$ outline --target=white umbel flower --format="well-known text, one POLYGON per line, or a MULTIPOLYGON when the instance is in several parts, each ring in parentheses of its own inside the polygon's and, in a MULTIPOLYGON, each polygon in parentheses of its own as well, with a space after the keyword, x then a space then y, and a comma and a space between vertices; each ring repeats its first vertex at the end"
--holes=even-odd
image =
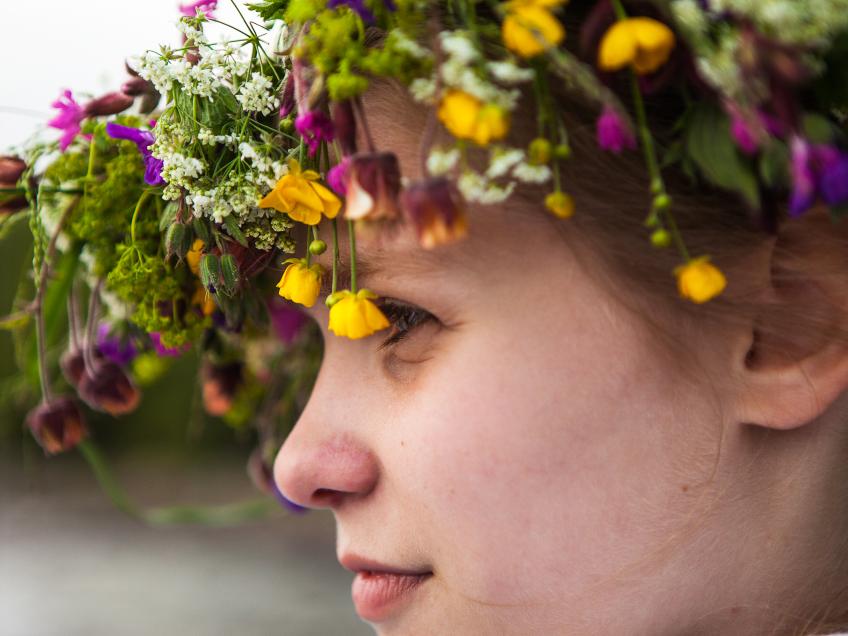
POLYGON ((538 184, 547 182, 551 178, 552 174, 550 168, 546 165, 532 165, 525 162, 521 162, 513 169, 513 175, 518 179, 524 182, 538 184))
POLYGON ((245 111, 252 112, 260 112, 264 115, 268 114, 273 110, 279 107, 279 99, 273 94, 272 90, 273 84, 266 76, 258 72, 254 72, 249 80, 245 81, 241 86, 236 96, 237 99, 245 111))
POLYGON ((435 148, 431 150, 427 160, 427 168, 430 174, 434 176, 441 176, 451 171, 456 165, 460 157, 460 151, 456 148, 446 150, 435 148))

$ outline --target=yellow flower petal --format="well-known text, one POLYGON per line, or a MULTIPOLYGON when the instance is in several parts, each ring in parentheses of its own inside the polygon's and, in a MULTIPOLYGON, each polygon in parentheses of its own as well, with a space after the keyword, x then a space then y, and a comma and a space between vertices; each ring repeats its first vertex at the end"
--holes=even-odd
POLYGON ((272 190, 260 200, 259 207, 270 208, 286 213, 294 220, 310 225, 317 225, 324 214, 329 218, 334 218, 338 213, 341 207, 341 202, 339 198, 324 186, 317 182, 319 176, 317 172, 310 170, 302 171, 297 160, 290 159, 288 163, 289 167, 289 173, 280 178, 272 190))
POLYGON ((359 340, 391 325, 384 315, 380 310, 370 299, 377 296, 368 290, 360 290, 356 295, 348 291, 343 292, 344 296, 330 308, 329 328, 335 335, 359 340))
POLYGON ((681 296, 699 304, 708 301, 721 293, 726 286, 726 278, 720 270, 709 262, 709 256, 703 256, 691 260, 685 264, 677 267, 674 272, 678 282, 678 289, 681 296))
POLYGON ((199 264, 202 257, 203 249, 205 245, 201 239, 195 239, 191 248, 186 255, 186 261, 191 271, 195 276, 199 275, 199 264))
POLYGON ((507 48, 522 57, 527 58, 535 57, 549 48, 560 44, 565 37, 565 30, 557 19, 546 7, 545 3, 514 3, 502 23, 502 38, 507 48))
POLYGON ((304 260, 300 259, 296 262, 289 264, 286 268, 277 286, 279 290, 279 295, 296 303, 309 307, 314 305, 320 291, 323 270, 318 264, 307 267, 304 260))
POLYGON ((473 135, 476 120, 482 106, 481 102, 469 94, 455 89, 449 89, 441 101, 438 112, 439 119, 454 136, 461 139, 469 139, 473 135))
POLYGON ((630 64, 639 75, 653 72, 666 62, 675 45, 675 37, 670 28, 661 22, 647 17, 635 17, 617 21, 605 34, 600 45, 598 63, 601 69, 613 72, 630 64))

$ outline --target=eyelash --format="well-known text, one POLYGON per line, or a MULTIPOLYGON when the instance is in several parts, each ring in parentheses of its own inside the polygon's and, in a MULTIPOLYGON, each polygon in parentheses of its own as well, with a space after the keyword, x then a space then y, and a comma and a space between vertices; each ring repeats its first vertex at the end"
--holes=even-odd
POLYGON ((415 306, 392 299, 383 298, 377 304, 391 324, 392 332, 377 349, 380 350, 390 347, 404 339, 418 327, 432 320, 438 320, 435 316, 420 307, 415 306))

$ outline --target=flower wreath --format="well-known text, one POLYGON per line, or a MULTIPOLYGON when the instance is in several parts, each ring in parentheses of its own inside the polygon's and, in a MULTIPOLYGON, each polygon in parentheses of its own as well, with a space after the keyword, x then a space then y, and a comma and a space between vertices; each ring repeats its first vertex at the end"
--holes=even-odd
POLYGON ((262 0, 237 8, 242 19, 223 41, 210 41, 207 26, 216 23, 217 0, 201 0, 181 6, 180 45, 147 52, 127 64, 130 77, 119 91, 80 103, 68 90, 52 105, 59 112, 47 125, 62 132, 59 140, 34 142, 19 156, 0 157, 0 204, 5 226, 27 217, 34 239, 35 298, 1 323, 17 332, 37 363, 43 400, 28 416, 29 427, 48 454, 79 445, 87 433, 74 398, 53 394, 48 350, 63 342, 60 308, 68 304, 69 337, 60 365, 66 381, 90 407, 119 416, 136 408, 140 386, 160 376, 168 360, 195 346, 203 354, 201 381, 205 409, 237 426, 255 424, 260 436, 253 474, 269 490, 269 462, 317 365, 318 350, 304 334, 303 317, 278 297, 312 307, 329 272, 312 259, 332 246, 333 260, 329 331, 355 340, 392 324, 370 290, 357 288, 355 235, 358 226, 390 220, 412 224, 423 247, 431 248, 467 235, 467 205, 505 202, 522 183, 548 185, 542 209, 563 220, 577 213, 560 171, 572 154, 561 101, 551 98, 554 82, 580 94, 597 108, 597 144, 607 153, 642 152, 647 169, 651 202, 644 223, 652 246, 678 250, 681 261, 674 271, 680 295, 699 304, 723 292, 727 279, 707 255, 691 255, 676 225, 662 167, 676 160, 701 181, 738 193, 751 209, 759 209, 763 192, 785 197, 790 218, 824 202, 837 219, 848 207, 848 154, 844 151, 848 76, 848 0, 801 2, 790 0, 657 0, 653 3, 592 0, 582 36, 598 44, 587 59, 565 49, 565 0, 452 0, 436 3, 413 0, 262 0), (417 181, 402 180, 396 155, 373 145, 361 96, 377 77, 405 85, 414 100, 429 108, 453 142, 425 148, 426 174, 417 181), (661 149, 649 126, 644 96, 658 82, 698 96, 680 116, 674 143, 661 149), (538 134, 526 147, 510 147, 505 140, 521 96, 532 95, 538 134), (338 220, 348 223, 351 287, 337 290, 338 220), (610 77, 629 77, 629 108, 609 86, 610 77), (293 255, 296 224, 305 225, 310 238, 303 255, 293 255), (467 158, 471 151, 487 155, 483 168, 472 168, 467 158), (86 317, 79 308, 83 281, 89 290, 86 317), (273 294, 272 263, 285 266, 273 294), (368 34, 375 28, 383 35, 376 45, 368 34), (249 9, 262 19, 261 26, 245 14, 249 9), (369 147, 357 148, 358 129, 369 147))

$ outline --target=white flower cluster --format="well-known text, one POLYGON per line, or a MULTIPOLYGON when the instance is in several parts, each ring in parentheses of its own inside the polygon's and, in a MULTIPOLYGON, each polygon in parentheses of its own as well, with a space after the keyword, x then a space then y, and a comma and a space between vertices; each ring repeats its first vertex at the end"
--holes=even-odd
MULTIPOLYGON (((503 88, 491 80, 490 75, 496 79, 495 71, 504 72, 504 66, 496 66, 494 70, 484 62, 482 54, 466 31, 457 30, 440 32, 440 45, 447 58, 440 66, 441 79, 446 86, 459 89, 484 102, 495 104, 509 111, 514 109, 521 95, 520 90, 503 88)), ((513 76, 513 84, 521 74, 507 69, 505 74, 513 76)))
MULTIPOLYGON (((522 149, 506 147, 497 147, 492 149, 487 169, 483 174, 467 169, 463 170, 457 182, 458 188, 467 201, 480 203, 485 205, 500 203, 509 198, 517 186, 519 182, 538 184, 545 183, 551 179, 553 173, 548 165, 533 165, 527 161, 526 153, 522 149)), ((428 159, 428 168, 432 174, 443 174, 453 169, 460 157, 457 149, 448 150, 434 149, 428 159)))
POLYGON ((253 72, 250 79, 240 85, 236 98, 246 112, 259 112, 265 115, 280 107, 279 98, 274 94, 273 85, 270 79, 261 73, 257 72, 253 72))
POLYGON ((819 46, 825 46, 848 28, 848 0, 770 0, 766 3, 762 0, 708 0, 709 8, 715 13, 720 14, 727 11, 748 17, 765 35, 773 37, 785 43, 819 46))

